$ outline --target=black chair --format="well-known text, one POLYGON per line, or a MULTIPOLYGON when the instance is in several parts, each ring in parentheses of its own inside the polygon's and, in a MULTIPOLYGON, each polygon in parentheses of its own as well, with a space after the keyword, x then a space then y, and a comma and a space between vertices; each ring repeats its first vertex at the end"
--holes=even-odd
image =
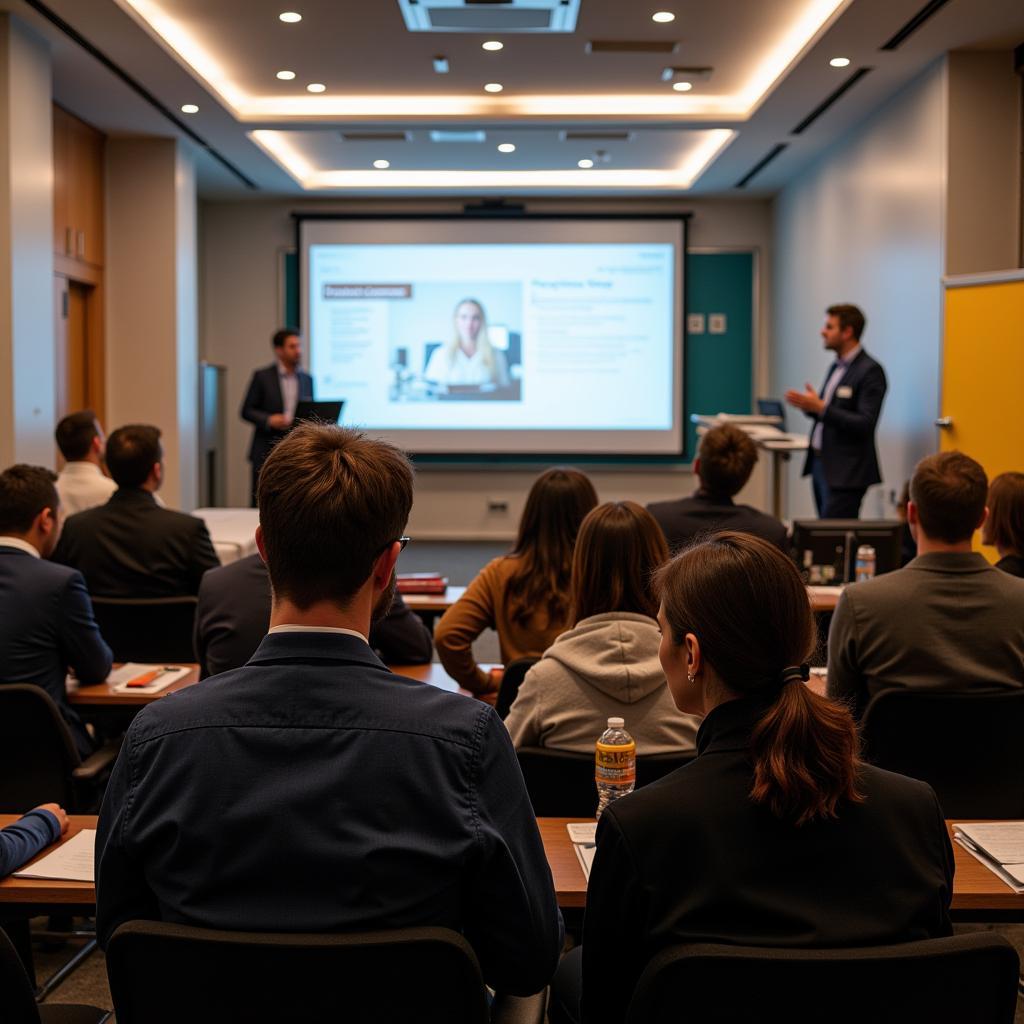
POLYGON ((504 669, 501 683, 496 701, 495 708, 500 717, 504 720, 507 716, 527 672, 540 659, 534 658, 522 658, 511 661, 504 669))
MULTIPOLYGON (((593 817, 597 804, 594 755, 547 748, 522 747, 516 752, 535 814, 539 817, 593 817)), ((637 788, 650 783, 689 763, 695 756, 693 752, 646 755, 637 757, 637 788)))
POLYGON ((195 1024, 247 1024, 288 1021, 381 1024, 402 1022, 459 1024, 542 1024, 545 1007, 545 992, 529 998, 498 997, 491 1013, 477 958, 463 936, 444 928, 420 928, 346 935, 274 934, 216 931, 161 922, 132 921, 120 926, 108 942, 107 967, 118 1024, 169 1024, 187 1020, 195 1024))
POLYGON ((100 1024, 109 1019, 110 1013, 94 1006, 75 1004, 36 1004, 32 986, 19 958, 4 932, 0 928, 0 1018, 6 1024, 100 1024))
POLYGON ((712 1024, 744 1024, 749 1021, 785 1021, 789 1024, 909 1024, 926 1021, 930 1024, 1012 1024, 1016 1008, 1019 959, 1014 947, 1004 938, 988 931, 879 947, 819 950, 762 948, 707 944, 684 945, 667 948, 652 959, 638 982, 628 1011, 627 1024, 679 1024, 684 1020, 712 1024))
POLYGON ((861 724, 866 759, 879 767, 928 782, 936 792, 946 818, 1024 818, 1024 690, 983 693, 935 691, 895 687, 878 693, 867 705, 861 724))
POLYGON ((156 662, 195 662, 193 635, 197 598, 193 596, 141 599, 125 599, 93 596, 91 601, 100 631, 112 650, 115 661, 156 662))

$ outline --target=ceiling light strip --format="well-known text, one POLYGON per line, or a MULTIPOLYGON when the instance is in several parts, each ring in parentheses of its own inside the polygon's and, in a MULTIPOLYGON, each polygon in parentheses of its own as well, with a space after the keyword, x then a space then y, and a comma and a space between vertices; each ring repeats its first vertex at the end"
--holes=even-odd
POLYGON ((791 135, 799 135, 823 114, 858 82, 872 70, 869 66, 857 70, 841 85, 816 107, 791 131, 791 135))

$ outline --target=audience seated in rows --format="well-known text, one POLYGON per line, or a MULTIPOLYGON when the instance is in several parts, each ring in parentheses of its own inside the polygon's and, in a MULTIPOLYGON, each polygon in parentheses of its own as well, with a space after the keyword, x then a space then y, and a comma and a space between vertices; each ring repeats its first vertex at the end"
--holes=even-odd
POLYGON ((93 752, 93 744, 80 717, 67 702, 65 679, 71 669, 83 685, 101 683, 111 670, 112 654, 99 632, 83 577, 77 570, 46 560, 56 545, 62 528, 55 473, 42 467, 15 465, 0 474, 0 684, 34 683, 46 691, 58 707, 83 758, 93 752))
POLYGON ((159 428, 147 425, 126 425, 114 431, 107 442, 106 461, 118 488, 107 503, 68 518, 53 560, 80 570, 92 596, 140 599, 196 595, 204 572, 220 565, 205 524, 197 517, 161 507, 154 498, 165 474, 159 428))
POLYGON ((904 568, 846 588, 837 604, 828 636, 828 694, 849 702, 859 717, 871 697, 886 688, 899 687, 961 691, 987 691, 1024 687, 1024 581, 991 566, 972 546, 973 534, 985 522, 988 485, 984 470, 975 460, 955 450, 926 457, 919 463, 912 478, 907 513, 919 555, 904 568))
POLYGON ((660 633, 656 620, 657 603, 650 586, 652 573, 668 558, 668 547, 654 518, 635 502, 602 504, 590 512, 581 525, 573 559, 571 586, 571 629, 563 633, 527 673, 505 722, 516 747, 548 747, 590 754, 609 717, 623 717, 640 754, 693 752, 699 720, 676 710, 658 656, 660 633))
POLYGON ((1024 577, 1024 473, 1008 472, 997 476, 990 484, 987 503, 989 511, 983 529, 982 543, 996 547, 1000 558, 995 567, 1017 577, 1024 577))
POLYGON ((472 581, 461 599, 444 614, 436 626, 434 640, 443 667, 461 686, 477 694, 494 694, 500 682, 500 672, 495 679, 482 671, 473 658, 472 643, 488 627, 497 631, 503 665, 522 658, 539 657, 569 625, 568 594, 574 544, 583 517, 597 505, 597 495, 589 478, 577 470, 554 467, 539 476, 529 492, 519 526, 516 544, 511 553, 489 562, 472 581))
POLYGON ((105 503, 116 490, 118 485, 102 471, 105 452, 104 434, 93 411, 85 410, 65 416, 57 425, 55 437, 59 449, 66 462, 57 479, 57 490, 60 498, 62 513, 66 517, 105 503))
POLYGON ((29 860, 47 846, 57 841, 63 833, 67 831, 68 821, 66 812, 57 803, 48 803, 31 810, 12 824, 0 830, 0 878, 6 876, 29 860))
POLYGON ((746 484, 759 457, 754 441, 736 426, 726 423, 710 429, 701 437, 693 470, 699 481, 699 488, 691 497, 649 504, 648 509, 660 525, 671 551, 675 552, 701 537, 722 530, 736 530, 760 536, 785 551, 787 547, 787 530, 779 520, 750 506, 734 504, 733 498, 746 484))
POLYGON ((121 922, 144 917, 229 930, 338 932, 434 925, 458 930, 472 944, 488 985, 515 995, 540 991, 555 969, 562 942, 561 920, 542 843, 507 730, 490 705, 392 674, 368 646, 370 620, 387 608, 413 492, 412 466, 398 449, 336 426, 301 424, 274 447, 259 475, 257 545, 267 564, 273 595, 270 631, 248 664, 152 703, 133 719, 102 805, 97 838, 97 936, 104 946, 121 922))
MULTIPOLYGON (((265 565, 258 553, 206 572, 200 585, 195 625, 195 649, 203 678, 244 665, 254 653, 267 632, 272 604, 270 582, 265 565)), ((430 663, 433 651, 431 635, 421 618, 408 609, 401 595, 395 591, 393 603, 385 616, 371 623, 369 644, 386 664, 396 665, 430 663)))
MULTIPOLYGON (((703 942, 776 947, 835 947, 880 945, 949 935, 954 856, 936 796, 927 784, 874 768, 858 760, 856 727, 846 707, 814 694, 803 682, 816 635, 806 591, 794 565, 770 543, 743 533, 722 533, 680 554, 659 572, 662 665, 678 708, 704 717, 697 739, 698 756, 691 764, 609 805, 599 821, 596 856, 589 882, 582 952, 582 1016, 585 1021, 623 1022, 635 984, 651 956, 676 943, 703 942)), ((551 1020, 579 1019, 579 960, 570 953, 559 969, 551 1020)))

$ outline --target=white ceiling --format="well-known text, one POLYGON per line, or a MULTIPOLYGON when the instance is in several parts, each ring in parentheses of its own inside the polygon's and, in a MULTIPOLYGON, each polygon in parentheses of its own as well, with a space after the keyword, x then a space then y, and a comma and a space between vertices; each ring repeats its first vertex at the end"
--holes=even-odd
POLYGON ((764 195, 780 188, 814 157, 949 49, 1010 48, 1024 42, 1024 4, 1017 0, 951 0, 894 52, 879 48, 925 5, 923 0, 582 0, 575 33, 536 35, 502 33, 503 50, 491 54, 480 47, 490 33, 410 33, 395 0, 46 0, 46 8, 114 66, 113 71, 44 15, 33 0, 0 0, 52 40, 55 100, 108 134, 196 135, 201 194, 207 197, 266 195, 587 194, 764 195), (674 53, 592 53, 587 42, 612 39, 676 44, 674 53), (860 68, 872 69, 804 132, 794 136, 794 127, 860 68), (675 93, 661 75, 665 66, 712 66, 688 93, 675 93), (440 127, 478 128, 486 137, 480 143, 433 143, 429 130, 440 127), (734 186, 780 142, 787 148, 741 191, 734 186), (343 141, 341 131, 405 133, 401 141, 343 141), (626 132, 627 139, 567 141, 564 133, 590 130, 626 132), (303 22, 287 26, 276 17, 284 9, 301 11, 303 22), (671 24, 655 24, 649 15, 659 8, 677 13, 671 24), (433 56, 448 58, 449 74, 434 73, 433 56), (827 61, 837 54, 851 59, 849 67, 835 70, 827 61), (501 94, 490 96, 481 87, 494 80, 505 86, 501 94), (320 96, 305 91, 309 81, 327 86, 320 96), (290 83, 274 77, 282 69, 296 71, 290 83), (200 106, 193 116, 179 112, 185 102, 200 106), (596 160, 590 171, 576 167, 582 157, 596 160), (514 143, 515 153, 498 153, 498 143, 514 143), (118 71, 150 94, 143 99, 118 71), (372 168, 382 158, 391 164, 385 171, 372 168))

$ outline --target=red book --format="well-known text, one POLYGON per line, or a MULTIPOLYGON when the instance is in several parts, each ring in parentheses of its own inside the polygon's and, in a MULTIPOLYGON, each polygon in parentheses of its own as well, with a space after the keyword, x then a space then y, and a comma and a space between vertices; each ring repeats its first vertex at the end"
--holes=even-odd
POLYGON ((447 589, 448 579, 435 572, 397 574, 397 590, 403 594, 430 595, 443 595, 447 589))

